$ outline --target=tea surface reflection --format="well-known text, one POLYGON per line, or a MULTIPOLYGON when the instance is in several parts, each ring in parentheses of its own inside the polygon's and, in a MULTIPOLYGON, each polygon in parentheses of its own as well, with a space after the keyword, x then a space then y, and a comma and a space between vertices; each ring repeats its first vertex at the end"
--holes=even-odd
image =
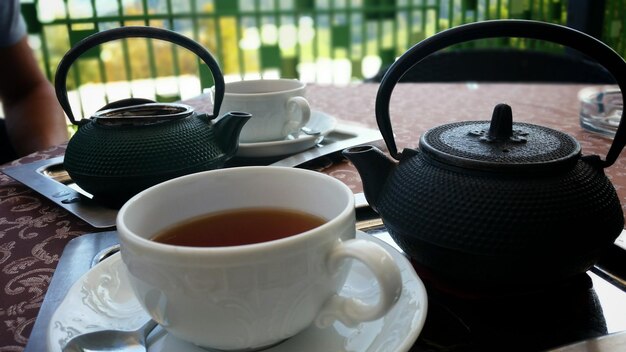
POLYGON ((272 208, 250 208, 232 210, 209 214, 197 217, 184 221, 166 229, 152 237, 153 241, 166 244, 182 246, 199 247, 219 247, 244 245, 270 241, 288 237, 310 230, 323 224, 326 220, 320 217, 303 212, 288 209, 272 208))

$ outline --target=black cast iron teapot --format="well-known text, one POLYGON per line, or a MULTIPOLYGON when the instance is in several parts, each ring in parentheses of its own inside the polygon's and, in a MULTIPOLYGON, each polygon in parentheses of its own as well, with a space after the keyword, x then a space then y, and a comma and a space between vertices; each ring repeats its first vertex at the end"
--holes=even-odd
POLYGON ((495 107, 491 121, 470 121, 443 125, 425 132, 421 137, 418 149, 397 150, 390 121, 389 103, 393 88, 406 71, 430 54, 445 47, 470 40, 493 37, 523 37, 550 41, 576 49, 596 60, 617 79, 623 93, 626 88, 626 64, 620 56, 603 43, 587 35, 560 25, 520 20, 497 20, 468 24, 443 31, 413 46, 390 67, 380 85, 376 100, 376 118, 389 152, 396 162, 375 147, 361 146, 345 150, 344 155, 354 163, 363 181, 365 195, 369 203, 379 214, 393 238, 423 272, 444 286, 461 288, 519 290, 564 281, 589 269, 620 234, 624 226, 623 212, 615 190, 603 170, 615 162, 626 142, 626 127, 623 119, 605 160, 595 155, 583 156, 578 141, 566 134, 549 128, 525 123, 513 122, 511 108, 503 103, 495 107))
POLYGON ((234 156, 237 150, 239 133, 251 114, 240 112, 230 112, 220 118, 216 118, 222 102, 225 88, 223 76, 217 63, 208 51, 191 39, 169 30, 150 27, 121 27, 97 33, 84 39, 66 53, 58 67, 55 79, 56 94, 59 101, 72 123, 80 127, 68 143, 64 159, 64 167, 75 183, 103 203, 118 206, 140 191, 165 180, 191 173, 222 167, 225 162, 234 156), (177 44, 193 52, 210 68, 215 84, 215 96, 212 115, 196 112, 189 105, 158 103, 146 99, 130 98, 108 104, 88 119, 75 120, 69 103, 66 86, 67 73, 72 63, 82 54, 94 46, 110 41, 130 37, 140 37, 164 40, 177 44))

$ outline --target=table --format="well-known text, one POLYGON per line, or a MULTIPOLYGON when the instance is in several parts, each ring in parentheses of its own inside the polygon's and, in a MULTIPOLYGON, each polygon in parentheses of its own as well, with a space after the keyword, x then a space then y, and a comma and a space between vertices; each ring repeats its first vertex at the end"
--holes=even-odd
MULTIPOLYGON (((72 239, 87 233, 98 231, 57 206, 37 193, 2 173, 2 168, 63 155, 66 146, 61 145, 22 158, 0 167, 0 281, 2 285, 0 292, 0 317, 3 327, 0 331, 0 351, 21 351, 25 346, 64 246, 72 239)), ((416 147, 421 133, 434 126, 456 121, 490 119, 492 110, 497 103, 504 102, 512 106, 514 121, 527 122, 548 126, 571 134, 581 143, 584 154, 599 154, 603 159, 612 140, 581 130, 579 125, 577 93, 584 85, 520 84, 414 84, 404 83, 397 86, 391 100, 391 117, 399 150, 405 147, 416 147)), ((313 108, 335 116, 342 121, 376 128, 374 109, 378 84, 360 83, 343 86, 310 85, 307 93, 313 108)), ((356 193, 362 190, 359 175, 351 164, 344 160, 319 167, 319 171, 326 173, 344 182, 356 193)), ((607 172, 614 184, 626 211, 626 158, 621 157, 607 172)), ((200 108, 209 101, 205 99, 196 99, 193 103, 200 108)))

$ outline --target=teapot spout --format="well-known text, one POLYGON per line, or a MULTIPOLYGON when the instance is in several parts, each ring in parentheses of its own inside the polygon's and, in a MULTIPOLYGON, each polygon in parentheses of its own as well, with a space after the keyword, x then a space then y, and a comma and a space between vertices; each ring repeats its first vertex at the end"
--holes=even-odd
POLYGON ((244 112, 239 112, 236 111, 232 112, 228 112, 221 117, 213 124, 216 132, 216 140, 218 145, 220 146, 224 153, 231 156, 235 154, 239 145, 239 136, 242 129, 245 124, 252 116, 251 114, 244 112))
POLYGON ((354 147, 343 150, 342 154, 350 161, 354 164, 362 180, 365 197, 372 208, 377 211, 377 205, 380 193, 390 172, 396 167, 396 163, 392 159, 388 157, 380 150, 373 146, 366 145, 354 147))

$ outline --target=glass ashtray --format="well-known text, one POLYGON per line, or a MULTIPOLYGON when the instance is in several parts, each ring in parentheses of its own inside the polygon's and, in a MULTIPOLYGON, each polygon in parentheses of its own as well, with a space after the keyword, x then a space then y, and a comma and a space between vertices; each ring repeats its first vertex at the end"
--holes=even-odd
POLYGON ((580 114, 580 123, 583 129, 610 137, 613 137, 619 125, 623 110, 623 101, 620 89, 616 86, 607 86, 603 87, 590 87, 582 89, 577 95, 581 103, 580 114))

